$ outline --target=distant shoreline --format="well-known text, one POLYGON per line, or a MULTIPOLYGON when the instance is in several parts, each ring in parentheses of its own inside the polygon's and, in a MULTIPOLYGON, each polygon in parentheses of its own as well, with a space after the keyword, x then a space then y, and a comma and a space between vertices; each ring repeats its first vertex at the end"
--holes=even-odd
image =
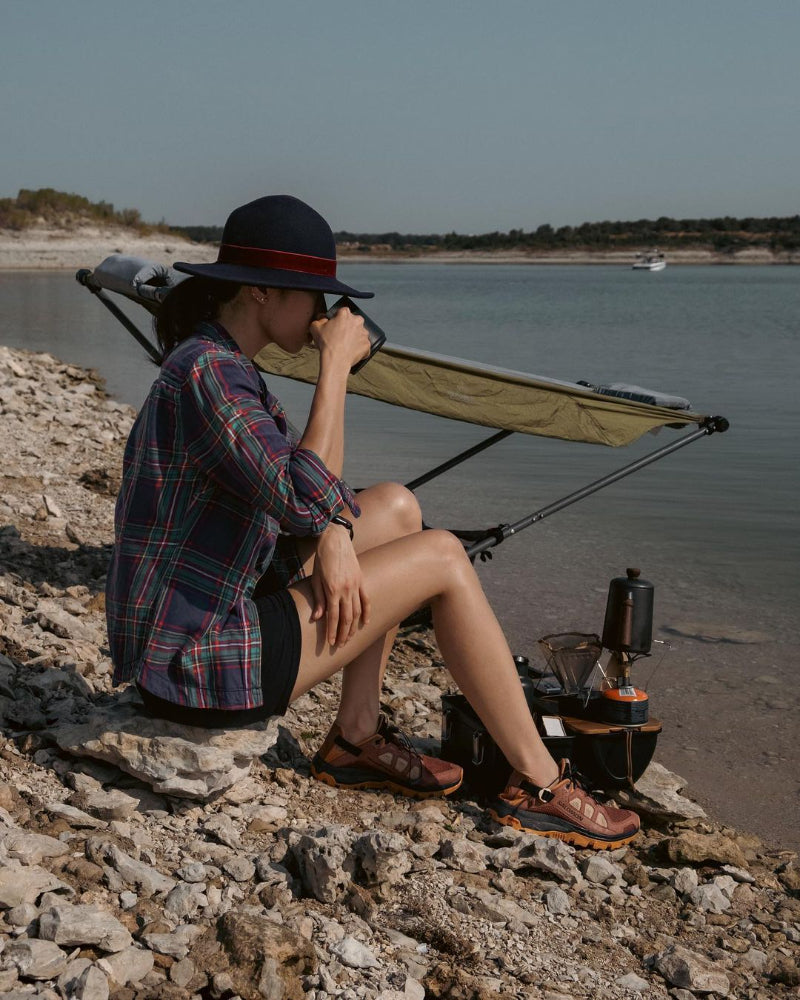
MULTIPOLYGON (((67 271, 84 267, 94 268, 109 254, 124 253, 168 264, 178 260, 200 263, 214 258, 217 246, 191 241, 173 234, 159 232, 143 235, 136 230, 119 227, 87 226, 69 230, 42 226, 20 231, 0 229, 0 271, 23 270, 67 271)), ((341 247, 338 260, 345 263, 376 264, 521 265, 534 266, 583 265, 630 266, 636 257, 633 251, 571 250, 559 252, 486 251, 396 252, 381 251, 353 252, 341 247)), ((702 248, 666 250, 668 266, 695 265, 800 265, 800 252, 774 252, 765 248, 748 248, 729 254, 702 248)))

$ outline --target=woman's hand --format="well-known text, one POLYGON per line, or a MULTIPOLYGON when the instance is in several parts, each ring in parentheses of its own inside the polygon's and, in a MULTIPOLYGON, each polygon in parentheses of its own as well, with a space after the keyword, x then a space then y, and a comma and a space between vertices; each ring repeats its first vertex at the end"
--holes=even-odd
POLYGON ((310 332, 313 342, 320 351, 323 358, 327 356, 340 360, 350 368, 368 355, 370 348, 369 337, 362 317, 355 315, 346 306, 339 309, 332 319, 320 318, 311 323, 310 332))
POLYGON ((330 646, 342 646, 354 635, 361 624, 367 624, 369 617, 369 600, 363 588, 362 572, 352 543, 345 528, 331 523, 319 538, 311 583, 314 600, 312 620, 316 621, 327 615, 327 641, 330 646))

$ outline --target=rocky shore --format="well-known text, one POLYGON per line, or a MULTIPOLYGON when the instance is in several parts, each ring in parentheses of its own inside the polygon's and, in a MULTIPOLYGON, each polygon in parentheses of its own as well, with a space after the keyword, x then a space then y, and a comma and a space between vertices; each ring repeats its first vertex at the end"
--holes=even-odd
MULTIPOLYGON (((134 691, 112 689, 102 602, 122 448, 134 413, 106 396, 98 376, 54 358, 0 347, 0 432, 4 444, 0 497, 0 996, 8 998, 282 1000, 520 997, 535 1000, 726 997, 755 1000, 800 996, 800 873, 793 853, 766 848, 755 836, 718 825, 682 792, 682 780, 654 762, 639 783, 635 801, 644 829, 631 846, 602 855, 498 827, 467 789, 446 801, 415 802, 386 794, 335 791, 309 778, 309 757, 327 729, 338 696, 335 680, 300 698, 283 720, 229 733, 166 725, 142 717, 134 691)), ((397 642, 382 698, 386 709, 425 747, 435 746, 440 724, 439 698, 450 686, 428 632, 408 632, 397 642)))

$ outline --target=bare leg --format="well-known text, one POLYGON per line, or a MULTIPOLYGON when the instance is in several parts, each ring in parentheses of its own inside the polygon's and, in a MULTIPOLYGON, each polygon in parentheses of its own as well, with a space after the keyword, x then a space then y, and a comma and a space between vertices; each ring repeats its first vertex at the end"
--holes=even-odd
MULTIPOLYGON (((377 726, 380 708, 380 693, 387 662, 397 630, 395 626, 343 667, 341 696, 336 721, 348 739, 356 743, 373 734, 377 726)), ((353 520, 355 550, 360 554, 391 541, 421 530, 421 515, 415 496, 400 485, 391 482, 378 484, 361 492, 358 497, 362 516, 353 520)), ((313 554, 304 563, 307 575, 313 570, 313 554)), ((310 550, 301 545, 301 553, 310 550)), ((303 692, 295 690, 292 698, 303 692)))
POLYGON ((313 599, 308 581, 289 588, 298 608, 301 623, 302 651, 299 672, 292 699, 351 663, 372 647, 384 642, 388 631, 417 607, 431 602, 436 636, 447 667, 512 766, 540 785, 548 785, 557 777, 558 769, 543 744, 527 706, 508 645, 461 543, 447 531, 427 531, 413 534, 368 550, 359 557, 372 609, 372 619, 344 647, 328 647, 324 622, 311 622, 313 599))

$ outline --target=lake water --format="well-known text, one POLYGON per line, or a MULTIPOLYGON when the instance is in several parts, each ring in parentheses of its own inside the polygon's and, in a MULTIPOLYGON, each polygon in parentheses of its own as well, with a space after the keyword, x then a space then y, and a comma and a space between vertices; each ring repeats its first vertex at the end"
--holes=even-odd
MULTIPOLYGON (((723 809, 714 789, 732 768, 767 787, 774 776, 775 804, 786 810, 784 842, 796 842, 800 752, 797 748, 797 687, 794 675, 798 597, 798 494, 800 269, 788 267, 670 267, 656 275, 607 266, 533 266, 346 263, 339 267, 344 280, 378 293, 366 308, 397 343, 543 375, 591 382, 624 381, 688 397, 697 411, 727 416, 731 430, 699 441, 506 541, 479 572, 515 651, 531 653, 539 637, 551 631, 601 631, 608 580, 635 564, 656 586, 656 625, 676 646, 647 678, 662 717, 682 727, 697 705, 706 705, 694 732, 662 737, 667 764, 681 768, 709 803, 723 809), (780 691, 780 699, 760 709, 746 693, 756 677, 762 690, 780 691), (792 764, 794 779, 768 770, 775 755, 792 764), (716 641, 691 639, 694 630, 716 641), (732 643, 746 631, 749 644, 732 643), (750 741, 741 764, 743 738, 750 741)), ((427 521, 438 526, 475 528, 516 520, 687 431, 664 430, 622 450, 515 435, 418 491, 427 521)), ((71 275, 56 273, 0 272, 0 343, 40 351, 99 370, 113 395, 138 407, 155 373, 137 344, 71 275)), ((350 397, 346 476, 357 487, 386 477, 405 482, 488 435, 488 430, 350 397)), ((310 387, 270 379, 296 424, 302 426, 311 396, 310 387)), ((763 828, 763 802, 734 817, 763 828)), ((132 304, 127 310, 146 330, 149 316, 132 304)))
MULTIPOLYGON (((397 343, 558 378, 629 382, 685 396, 697 411, 729 417, 731 430, 702 440, 555 516, 627 541, 656 535, 671 559, 702 566, 710 581, 754 593, 774 608, 793 608, 798 578, 799 412, 800 270, 788 267, 675 267, 654 275, 615 267, 460 266, 407 264, 343 264, 344 279, 377 292, 375 301, 364 304, 397 343)), ((438 522, 453 511, 463 526, 514 520, 682 434, 666 429, 622 450, 516 435, 420 490, 420 498, 438 522)), ((139 347, 95 299, 66 274, 21 272, 0 274, 0 337, 6 345, 48 351, 70 361, 99 369, 113 395, 138 407, 155 373, 139 347)), ((406 481, 489 434, 487 430, 351 397, 348 415, 347 477, 360 485, 383 477, 406 481)), ((312 390, 281 379, 269 381, 301 427, 312 390)), ((539 525, 503 547, 534 544, 539 525)), ((148 314, 132 305, 126 311, 148 332, 148 314)))

